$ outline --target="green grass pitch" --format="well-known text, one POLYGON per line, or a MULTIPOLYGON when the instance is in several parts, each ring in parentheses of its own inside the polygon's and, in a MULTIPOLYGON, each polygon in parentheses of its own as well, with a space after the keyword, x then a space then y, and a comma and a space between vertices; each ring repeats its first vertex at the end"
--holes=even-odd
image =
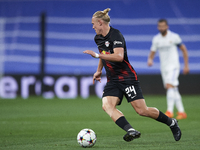
MULTIPOLYGON (((200 149, 200 108, 199 110, 200 102, 200 95, 182 95, 183 101, 188 117, 187 119, 179 121, 179 125, 182 131, 182 137, 180 141, 176 142, 174 139, 169 127, 154 120, 149 118, 139 116, 130 105, 126 101, 126 99, 123 100, 122 105, 116 108, 122 111, 133 127, 141 132, 141 138, 128 142, 123 141, 123 136, 125 133, 123 130, 116 126, 109 116, 101 109, 101 98, 93 97, 86 99, 79 98, 70 100, 61 100, 56 98, 51 100, 44 99, 40 97, 31 97, 25 100, 19 97, 19 98, 12 100, 0 100, 0 150, 65 150, 63 149, 75 150, 84 149, 78 145, 76 138, 79 131, 84 128, 91 128, 97 133, 97 142, 92 149, 107 150, 116 150, 120 149, 127 150, 129 149, 142 150, 195 150, 200 149)), ((155 107, 164 112, 166 108, 166 101, 164 95, 150 96, 146 95, 145 97, 147 105, 155 107)))

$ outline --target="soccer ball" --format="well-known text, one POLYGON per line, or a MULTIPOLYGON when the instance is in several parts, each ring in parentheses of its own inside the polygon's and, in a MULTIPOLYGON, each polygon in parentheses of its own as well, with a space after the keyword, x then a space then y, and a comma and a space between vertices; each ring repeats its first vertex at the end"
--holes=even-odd
POLYGON ((79 145, 85 148, 90 147, 92 147, 96 142, 96 135, 94 131, 90 129, 83 129, 78 133, 77 137, 77 141, 79 145))

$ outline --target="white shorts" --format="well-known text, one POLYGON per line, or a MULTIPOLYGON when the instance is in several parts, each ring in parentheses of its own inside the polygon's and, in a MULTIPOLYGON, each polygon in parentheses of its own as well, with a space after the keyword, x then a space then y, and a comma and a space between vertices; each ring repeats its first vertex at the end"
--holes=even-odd
POLYGON ((164 87, 167 85, 165 84, 170 84, 174 86, 178 86, 179 84, 178 78, 180 73, 180 69, 174 69, 169 71, 163 70, 161 70, 161 74, 163 82, 164 87))

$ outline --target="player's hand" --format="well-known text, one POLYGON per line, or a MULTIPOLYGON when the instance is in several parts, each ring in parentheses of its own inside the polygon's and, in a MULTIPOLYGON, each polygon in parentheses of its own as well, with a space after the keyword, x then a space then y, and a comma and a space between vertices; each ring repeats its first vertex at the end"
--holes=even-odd
POLYGON ((185 75, 189 73, 189 67, 187 66, 185 66, 183 70, 183 74, 185 74, 185 75))
POLYGON ((84 51, 83 52, 83 53, 88 54, 95 58, 96 58, 96 53, 94 51, 90 50, 86 50, 84 51))
POLYGON ((153 60, 152 59, 148 59, 147 65, 150 66, 154 65, 153 64, 153 60))
POLYGON ((101 76, 102 72, 98 72, 98 70, 95 74, 94 72, 93 79, 93 85, 95 82, 95 80, 101 82, 101 76))

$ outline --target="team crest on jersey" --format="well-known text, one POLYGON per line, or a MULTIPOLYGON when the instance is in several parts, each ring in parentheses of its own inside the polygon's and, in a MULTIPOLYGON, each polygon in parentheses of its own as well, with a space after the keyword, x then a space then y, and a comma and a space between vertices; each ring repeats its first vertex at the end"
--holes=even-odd
POLYGON ((106 41, 105 43, 106 47, 109 47, 110 44, 109 41, 106 41))

